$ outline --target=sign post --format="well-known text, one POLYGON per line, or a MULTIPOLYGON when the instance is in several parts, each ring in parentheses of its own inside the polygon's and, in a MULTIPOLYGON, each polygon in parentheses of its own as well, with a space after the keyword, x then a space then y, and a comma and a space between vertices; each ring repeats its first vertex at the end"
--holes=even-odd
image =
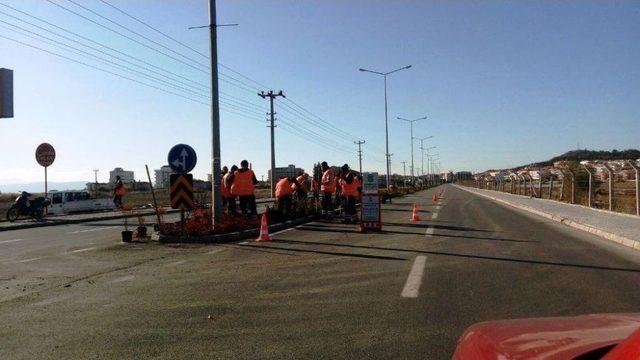
POLYGON ((360 231, 382 231, 381 216, 381 200, 378 192, 379 190, 378 173, 369 173, 365 172, 363 175, 363 181, 360 211, 360 231))
MULTIPOLYGON (((55 150, 51 144, 45 143, 41 143, 37 148, 35 154, 36 160, 38 164, 44 167, 45 183, 44 181, 45 187, 45 198, 49 197, 48 196, 48 187, 47 168, 52 165, 55 160, 56 155, 55 150)), ((47 208, 45 206, 45 213, 47 212, 47 208)))
POLYGON ((170 167, 175 173, 170 175, 170 197, 172 208, 181 210, 181 228, 183 236, 185 231, 185 216, 184 211, 193 209, 193 175, 188 173, 196 166, 197 158, 195 150, 191 146, 184 144, 177 144, 169 151, 168 158, 168 163, 170 167))

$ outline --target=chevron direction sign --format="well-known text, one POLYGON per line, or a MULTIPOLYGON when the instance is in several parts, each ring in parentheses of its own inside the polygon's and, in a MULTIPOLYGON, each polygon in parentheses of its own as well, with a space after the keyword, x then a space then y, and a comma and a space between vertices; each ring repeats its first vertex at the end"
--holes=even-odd
POLYGON ((170 174, 170 195, 171 205, 173 209, 192 210, 194 201, 193 188, 193 174, 170 174))

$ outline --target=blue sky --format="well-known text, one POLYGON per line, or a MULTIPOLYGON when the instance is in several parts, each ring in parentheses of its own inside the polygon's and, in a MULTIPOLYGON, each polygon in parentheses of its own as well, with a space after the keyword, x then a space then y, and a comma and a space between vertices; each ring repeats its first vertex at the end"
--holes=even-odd
MULTIPOLYGON (((276 129, 276 155, 278 167, 293 163, 308 169, 315 160, 357 166, 355 137, 364 139, 364 170, 384 170, 384 111, 382 78, 356 70, 361 67, 385 72, 411 63, 412 68, 389 76, 390 148, 393 172, 402 173, 402 161, 410 161, 409 127, 395 117, 430 118, 415 125, 415 137, 434 135, 427 146, 437 145, 443 169, 476 171, 540 161, 575 148, 611 149, 638 148, 640 128, 640 3, 636 1, 361 1, 218 1, 218 23, 240 23, 237 27, 219 28, 219 62, 268 88, 263 87, 222 67, 220 87, 227 105, 222 104, 222 163, 228 165, 249 159, 258 175, 266 175, 269 159, 269 133, 264 120, 269 104, 254 93, 259 89, 284 90, 287 100, 276 99, 276 110, 282 121, 276 129), (332 125, 319 130, 317 117, 332 125), (302 135, 288 127, 287 123, 304 128, 302 135), (296 103, 313 114, 302 117, 296 103)), ((49 171, 51 181, 93 180, 93 168, 100 168, 100 180, 105 181, 109 170, 119 166, 135 171, 138 180, 145 180, 144 164, 154 169, 166 163, 167 152, 175 143, 190 143, 198 153, 199 162, 193 173, 203 179, 210 170, 210 118, 208 106, 157 90, 0 38, 0 66, 15 70, 15 119, 0 119, 0 184, 42 180, 42 170, 33 159, 36 146, 43 141, 52 143, 59 156, 49 171)), ((4 3, 172 73, 201 95, 178 89, 170 90, 206 102, 207 77, 204 57, 169 40, 96 0, 73 0, 82 5, 148 37, 181 54, 169 53, 193 66, 187 66, 100 27, 43 0, 0 0, 4 3)), ((207 1, 140 1, 106 0, 199 51, 208 54, 208 30, 187 28, 208 23, 207 1)), ((0 21, 0 35, 27 43, 121 74, 126 72, 14 32, 15 28, 0 21)), ((0 13, 0 20, 72 45, 66 41, 0 13)), ((65 0, 51 0, 115 29, 113 25, 65 0)), ((0 11, 62 33, 1 5, 0 11)), ((117 29, 154 48, 161 49, 121 28, 117 29)), ((415 146, 416 167, 420 167, 420 150, 415 146)))

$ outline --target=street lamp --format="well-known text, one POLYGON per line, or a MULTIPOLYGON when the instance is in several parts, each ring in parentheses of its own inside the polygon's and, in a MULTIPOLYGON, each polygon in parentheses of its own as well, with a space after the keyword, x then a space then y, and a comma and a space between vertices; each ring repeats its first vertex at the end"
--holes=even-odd
MULTIPOLYGON (((421 158, 421 176, 425 175, 424 174, 424 151, 425 149, 423 145, 424 140, 426 140, 434 137, 432 136, 427 136, 429 137, 419 138, 415 138, 416 140, 420 140, 421 158)), ((433 148, 435 147, 430 147, 433 148)))
POLYGON ((384 78, 384 85, 385 97, 384 95, 385 103, 385 124, 386 146, 385 152, 386 150, 387 168, 386 179, 387 185, 387 189, 391 188, 390 187, 390 163, 388 127, 388 115, 387 92, 387 76, 393 73, 403 70, 411 68, 412 64, 389 72, 384 73, 360 68, 359 71, 363 72, 367 72, 383 76, 384 78))
POLYGON ((423 117, 411 120, 400 117, 397 117, 398 120, 400 120, 411 123, 410 124, 411 148, 411 177, 414 178, 414 152, 413 139, 414 141, 413 132, 413 124, 414 122, 427 119, 426 115, 425 117, 423 117))

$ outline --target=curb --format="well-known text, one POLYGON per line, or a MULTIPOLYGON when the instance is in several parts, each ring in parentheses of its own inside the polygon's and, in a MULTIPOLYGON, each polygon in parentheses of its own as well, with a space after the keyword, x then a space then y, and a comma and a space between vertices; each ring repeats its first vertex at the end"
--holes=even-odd
MULTIPOLYGON (((152 240, 160 241, 160 243, 225 243, 249 239, 258 237, 260 229, 259 228, 226 234, 210 235, 195 237, 183 237, 179 236, 161 235, 155 232, 152 236, 152 240)), ((270 233, 276 232, 304 224, 312 221, 316 219, 316 215, 312 215, 306 217, 281 223, 275 224, 268 226, 270 233)))
MULTIPOLYGON (((0 232, 33 228, 54 226, 88 222, 109 220, 129 218, 140 216, 148 216, 155 215, 155 211, 148 211, 141 213, 137 214, 123 215, 118 215, 97 217, 78 219, 72 219, 50 220, 42 222, 27 223, 21 224, 5 227, 0 226, 0 232)), ((165 214, 169 214, 179 212, 179 210, 166 210, 165 214)))
POLYGON ((458 188, 465 191, 497 202, 518 209, 523 210, 548 219, 561 223, 570 227, 584 231, 595 235, 610 241, 618 243, 622 245, 636 249, 640 249, 640 241, 622 236, 585 224, 584 224, 565 218, 534 209, 530 207, 522 205, 516 205, 510 202, 485 194, 467 189, 464 186, 454 185, 458 188))

